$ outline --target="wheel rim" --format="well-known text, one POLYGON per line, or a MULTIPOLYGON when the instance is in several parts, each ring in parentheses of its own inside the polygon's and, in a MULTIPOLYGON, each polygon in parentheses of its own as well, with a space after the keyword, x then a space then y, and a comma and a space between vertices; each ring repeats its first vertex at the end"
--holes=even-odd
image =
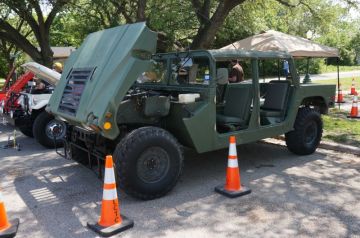
POLYGON ((45 132, 48 138, 54 139, 54 134, 56 138, 59 139, 64 137, 66 132, 66 128, 65 123, 57 120, 53 119, 46 125, 45 132))
POLYGON ((317 137, 318 132, 318 127, 315 121, 311 121, 308 125, 305 130, 305 143, 308 145, 310 145, 314 143, 317 137))
POLYGON ((155 183, 163 179, 166 175, 169 169, 170 165, 170 158, 167 152, 163 148, 159 147, 151 147, 143 151, 137 162, 137 172, 138 176, 143 182, 148 183, 155 183))

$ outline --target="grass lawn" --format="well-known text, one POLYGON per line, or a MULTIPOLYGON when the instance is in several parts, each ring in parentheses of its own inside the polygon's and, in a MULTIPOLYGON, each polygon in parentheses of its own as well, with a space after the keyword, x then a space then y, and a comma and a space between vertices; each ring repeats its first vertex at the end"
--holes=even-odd
MULTIPOLYGON (((337 66, 333 65, 320 65, 320 72, 322 73, 337 72, 337 66)), ((360 70, 360 65, 356 66, 340 66, 339 68, 340 72, 352 71, 356 70, 360 70)))
POLYGON ((324 128, 323 139, 333 141, 337 143, 345 144, 355 146, 360 146, 360 119, 351 119, 347 118, 348 112, 340 111, 337 109, 331 109, 328 115, 323 115, 324 128))
MULTIPOLYGON (((342 88, 343 91, 350 91, 351 86, 352 82, 352 77, 350 78, 340 78, 340 81, 342 88)), ((331 79, 329 80, 321 80, 313 81, 314 83, 323 84, 337 84, 337 79, 331 79)), ((359 92, 360 88, 360 78, 358 77, 359 78, 355 78, 355 87, 359 92)))

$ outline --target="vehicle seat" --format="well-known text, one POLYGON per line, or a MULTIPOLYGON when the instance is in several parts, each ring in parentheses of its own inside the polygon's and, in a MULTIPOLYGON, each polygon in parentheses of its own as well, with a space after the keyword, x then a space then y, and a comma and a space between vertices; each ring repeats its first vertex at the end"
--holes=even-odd
POLYGON ((217 103, 219 103, 223 102, 224 98, 224 96, 227 84, 228 84, 228 69, 226 68, 220 68, 218 69, 217 70, 217 82, 216 99, 217 103))
POLYGON ((261 107, 260 114, 263 117, 282 117, 285 115, 287 102, 289 93, 290 86, 290 82, 288 81, 272 81, 270 82, 269 82, 266 88, 265 98, 263 106, 261 107))
POLYGON ((249 117, 251 104, 253 95, 253 91, 251 85, 238 87, 241 85, 229 84, 226 89, 225 96, 225 104, 223 114, 217 114, 217 124, 223 125, 227 125, 230 127, 234 126, 245 127, 247 124, 249 117))

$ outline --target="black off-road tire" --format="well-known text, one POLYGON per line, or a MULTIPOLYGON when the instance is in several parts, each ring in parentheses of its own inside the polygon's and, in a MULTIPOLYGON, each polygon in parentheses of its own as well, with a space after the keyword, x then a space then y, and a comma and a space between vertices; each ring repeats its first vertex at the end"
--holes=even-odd
POLYGON ((177 141, 170 133, 163 129, 155 127, 143 127, 133 131, 124 137, 117 146, 114 153, 114 160, 119 181, 118 180, 119 187, 132 196, 144 200, 154 199, 163 196, 171 190, 176 184, 183 170, 183 155, 181 147, 177 141))
POLYGON ((33 129, 32 125, 21 125, 23 126, 19 126, 18 128, 25 136, 33 138, 34 137, 33 133, 33 129))
POLYGON ((320 113, 317 111, 308 107, 304 107, 299 109, 295 122, 294 126, 294 130, 289 132, 285 134, 286 144, 288 149, 292 152, 299 155, 308 155, 313 153, 317 148, 321 140, 323 129, 323 124, 320 113))
MULTIPOLYGON (((37 141, 40 144, 47 148, 55 148, 54 142, 53 138, 48 136, 46 131, 48 128, 48 124, 55 121, 55 118, 51 115, 45 111, 43 111, 35 118, 33 126, 33 133, 34 137, 37 141)), ((62 133, 60 133, 64 136, 59 136, 56 141, 56 145, 57 147, 61 147, 64 145, 61 141, 62 138, 66 135, 66 131, 62 133)), ((66 124, 62 122, 58 122, 63 124, 63 130, 66 130, 66 124)))

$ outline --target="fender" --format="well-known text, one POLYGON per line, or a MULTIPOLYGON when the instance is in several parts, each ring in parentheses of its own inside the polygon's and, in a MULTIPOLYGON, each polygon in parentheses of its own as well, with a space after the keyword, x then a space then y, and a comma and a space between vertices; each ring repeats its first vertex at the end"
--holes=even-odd
POLYGON ((49 101, 50 100, 40 100, 42 101, 38 101, 36 104, 31 106, 31 109, 34 110, 38 110, 42 108, 45 108, 49 101))

